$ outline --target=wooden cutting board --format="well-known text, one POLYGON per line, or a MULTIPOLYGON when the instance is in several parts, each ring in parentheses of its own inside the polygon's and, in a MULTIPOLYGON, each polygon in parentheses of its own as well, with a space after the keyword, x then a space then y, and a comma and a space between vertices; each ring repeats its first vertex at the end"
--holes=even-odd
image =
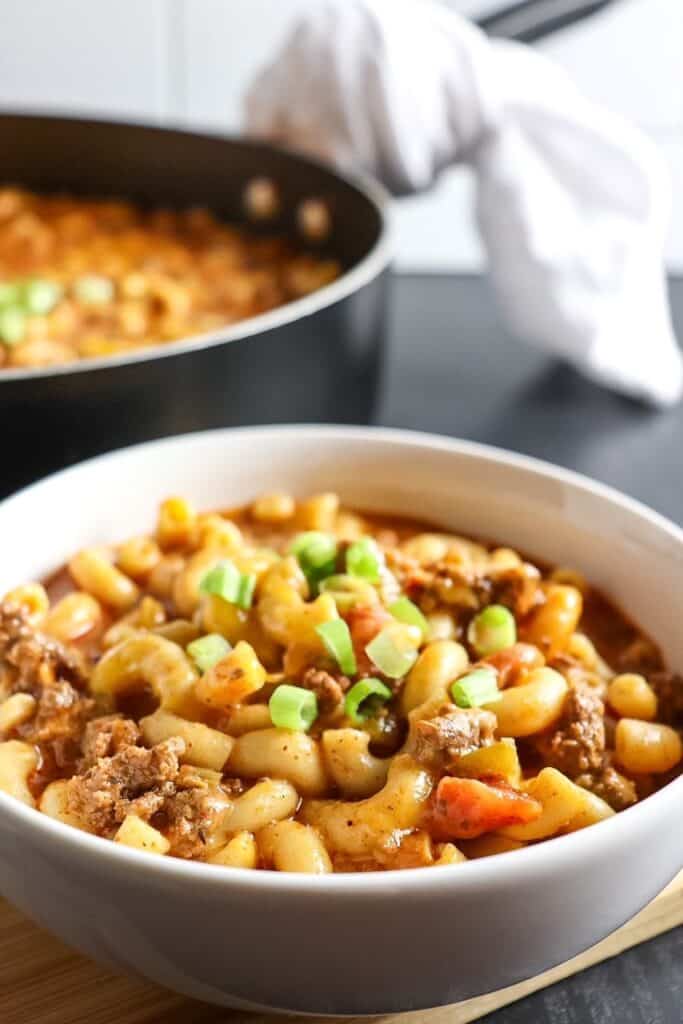
MULTIPOLYGON (((197 1003, 147 983, 116 976, 72 952, 58 941, 36 927, 18 912, 0 900, 0 1021, 4 1024, 191 1024, 278 1024, 295 1018, 247 1014, 197 1003)), ((486 1014, 683 923, 683 872, 659 897, 621 929, 589 950, 564 964, 530 980, 490 994, 437 1010, 378 1018, 383 1024, 468 1024, 486 1014)))

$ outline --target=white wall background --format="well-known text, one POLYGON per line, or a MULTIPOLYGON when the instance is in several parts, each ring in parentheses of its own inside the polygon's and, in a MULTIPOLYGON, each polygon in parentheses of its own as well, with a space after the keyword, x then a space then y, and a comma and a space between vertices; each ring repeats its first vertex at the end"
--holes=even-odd
MULTIPOLYGON (((99 113, 154 122, 199 125, 218 131, 234 131, 239 127, 241 96, 249 78, 283 36, 301 0, 0 0, 0 108, 26 108, 99 113)), ((683 273, 683 0, 625 0, 599 15, 540 43, 539 47, 566 68, 587 95, 634 120, 658 143, 674 177, 674 210, 667 255, 669 268, 683 273)), ((466 171, 457 170, 446 175, 431 194, 398 203, 399 263, 406 270, 475 269, 481 265, 481 253, 471 220, 471 182, 466 171)), ((448 0, 454 8, 470 13, 493 8, 503 0, 448 0)))

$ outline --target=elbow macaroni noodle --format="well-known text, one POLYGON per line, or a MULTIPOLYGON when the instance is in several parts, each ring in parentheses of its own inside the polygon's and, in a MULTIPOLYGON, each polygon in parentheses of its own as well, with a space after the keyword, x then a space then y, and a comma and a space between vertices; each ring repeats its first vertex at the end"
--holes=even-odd
POLYGON ((388 759, 373 756, 369 750, 370 738, 369 733, 353 728, 328 729, 322 734, 321 741, 328 774, 342 795, 352 797, 364 797, 374 794, 385 784, 389 768, 388 759))
POLYGON ((94 668, 90 681, 90 688, 94 694, 112 697, 142 683, 150 687, 162 708, 173 712, 192 700, 197 679, 197 674, 185 652, 171 641, 151 633, 134 633, 106 652, 94 668))
POLYGON ((171 496, 161 504, 155 531, 110 546, 80 550, 52 579, 15 586, 0 603, 0 789, 61 822, 149 854, 195 858, 211 865, 317 874, 459 864, 469 859, 505 853, 604 821, 682 771, 683 679, 665 670, 655 646, 572 569, 541 571, 513 551, 399 519, 348 512, 331 492, 302 499, 274 491, 231 513, 198 513, 188 500, 171 496))
POLYGON ((9 740, 0 743, 0 790, 31 806, 35 806, 35 800, 30 787, 30 777, 36 771, 38 763, 38 754, 33 746, 18 740, 9 740))

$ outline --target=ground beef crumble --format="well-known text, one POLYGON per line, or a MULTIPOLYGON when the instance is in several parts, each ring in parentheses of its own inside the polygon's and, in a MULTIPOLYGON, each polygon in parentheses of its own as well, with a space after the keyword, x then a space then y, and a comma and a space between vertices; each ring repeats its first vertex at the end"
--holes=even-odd
POLYGON ((490 604, 502 604, 511 609, 517 618, 523 618, 544 600, 539 570, 527 563, 505 569, 495 570, 456 564, 447 560, 440 561, 428 566, 422 566, 414 559, 400 551, 387 553, 387 563, 408 595, 427 613, 442 607, 461 612, 468 617, 490 604))
POLYGON ((333 713, 342 705, 345 693, 350 685, 350 680, 344 675, 333 675, 326 670, 315 668, 310 668, 305 671, 301 680, 301 685, 305 688, 311 690, 316 696, 320 713, 325 715, 333 713))
POLYGON ((648 680, 657 695, 658 703, 657 720, 664 723, 678 727, 683 727, 683 676, 674 673, 663 671, 659 671, 650 674, 648 680))
POLYGON ((111 837, 128 814, 134 814, 146 820, 162 809, 166 797, 175 794, 175 784, 179 771, 179 757, 185 752, 185 742, 179 738, 170 738, 149 749, 130 745, 110 757, 101 758, 84 773, 69 779, 67 794, 67 806, 70 812, 87 822, 90 827, 99 834, 111 837))
POLYGON ((528 563, 502 570, 490 576, 491 596, 490 603, 501 604, 509 608, 517 619, 522 619, 545 600, 544 593, 540 585, 541 581, 540 573, 536 567, 528 563))
POLYGON ((228 794, 221 787, 211 783, 193 766, 178 764, 185 750, 185 742, 177 737, 170 738, 149 749, 136 745, 137 739, 130 721, 110 716, 103 731, 92 728, 85 741, 86 757, 107 744, 111 750, 118 744, 119 750, 110 756, 100 756, 84 773, 71 777, 67 789, 67 808, 99 835, 112 838, 127 815, 135 815, 161 829, 170 841, 172 855, 184 858, 196 858, 202 854, 207 838, 221 813, 229 806, 228 794))
POLYGON ((94 766, 99 759, 116 755, 127 747, 139 745, 141 733, 136 723, 131 718, 125 718, 119 714, 113 714, 100 717, 88 722, 85 728, 82 743, 82 758, 78 769, 82 772, 94 766))
POLYGON ((218 815, 229 805, 228 797, 223 788, 207 781, 196 769, 178 763, 186 748, 182 739, 171 738, 149 749, 142 747, 140 730, 133 720, 117 713, 96 717, 97 703, 81 691, 86 676, 78 655, 32 627, 20 609, 0 605, 0 660, 3 682, 9 692, 28 692, 37 699, 36 713, 15 731, 18 737, 37 746, 41 753, 41 783, 76 772, 67 782, 67 809, 86 823, 91 830, 111 839, 128 813, 148 821, 155 817, 163 824, 173 855, 190 858, 199 856, 218 815))
POLYGON ((606 760, 597 771, 578 776, 575 780, 577 784, 590 791, 604 800, 616 811, 620 811, 633 804, 637 801, 637 791, 634 782, 619 773, 606 760))
POLYGON ((14 736, 39 747, 41 763, 47 775, 61 776, 73 769, 80 756, 80 744, 87 722, 95 714, 96 702, 84 694, 85 672, 79 656, 57 641, 40 632, 30 625, 24 611, 5 602, 0 608, 0 666, 3 682, 9 693, 30 693, 37 701, 34 715, 14 731, 14 736))
POLYGON ((37 695, 41 687, 48 686, 58 679, 65 680, 80 690, 85 684, 85 673, 83 664, 77 652, 70 650, 56 640, 41 633, 33 628, 20 608, 6 603, 0 606, 0 661, 6 668, 11 690, 15 692, 29 692, 37 695))
POLYGON ((67 681, 59 680, 44 687, 39 697, 35 716, 18 729, 18 736, 27 742, 33 743, 40 747, 44 756, 49 753, 56 769, 61 773, 66 767, 73 767, 79 758, 81 740, 88 721, 95 712, 95 701, 84 696, 67 681))
POLYGON ((603 763, 606 745, 604 719, 604 705, 598 693, 586 685, 571 686, 566 698, 561 718, 554 729, 536 739, 535 745, 545 762, 573 779, 582 774, 597 771, 603 763))
POLYGON ((631 780, 623 776, 611 765, 607 751, 604 706, 599 691, 589 685, 577 683, 570 688, 566 698, 562 716, 554 729, 533 741, 533 745, 545 763, 557 768, 579 785, 603 799, 615 810, 621 810, 637 801, 636 786, 631 780))
POLYGON ((434 770, 445 770, 458 758, 478 748, 491 745, 494 741, 497 722, 494 713, 480 708, 460 709, 446 702, 433 717, 417 720, 414 724, 412 734, 412 751, 414 758, 434 770))
POLYGON ((201 857, 205 849, 206 843, 217 821, 230 804, 229 798, 222 788, 211 785, 193 767, 186 765, 181 767, 175 782, 176 792, 166 799, 162 813, 165 820, 164 833, 171 843, 171 852, 178 857, 191 859, 201 857))

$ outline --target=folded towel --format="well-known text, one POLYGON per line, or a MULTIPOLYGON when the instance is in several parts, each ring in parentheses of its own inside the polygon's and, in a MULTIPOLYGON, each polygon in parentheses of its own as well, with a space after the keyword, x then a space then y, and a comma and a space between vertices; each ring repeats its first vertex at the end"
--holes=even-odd
POLYGON ((619 117, 585 100, 561 70, 527 46, 489 39, 465 19, 432 0, 311 0, 297 11, 296 23, 279 53, 254 81, 246 98, 247 131, 320 155, 343 168, 359 167, 377 175, 396 195, 426 190, 444 168, 461 162, 473 167, 477 183, 477 215, 495 291, 511 329, 522 338, 561 356, 598 383, 657 405, 672 405, 683 393, 683 360, 672 331, 662 255, 670 207, 670 185, 663 161, 646 137, 619 117))

